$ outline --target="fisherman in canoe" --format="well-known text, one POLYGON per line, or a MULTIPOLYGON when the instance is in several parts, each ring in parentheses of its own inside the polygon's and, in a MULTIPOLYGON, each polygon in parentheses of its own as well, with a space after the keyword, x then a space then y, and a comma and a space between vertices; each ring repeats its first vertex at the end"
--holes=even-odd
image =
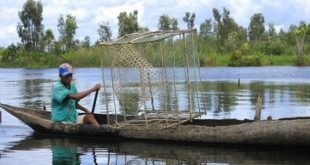
POLYGON ((100 90, 100 84, 97 84, 93 87, 83 92, 78 93, 75 85, 72 81, 73 71, 72 67, 67 63, 64 63, 59 66, 59 74, 60 80, 53 84, 52 93, 52 98, 51 103, 52 107, 51 120, 58 122, 72 123, 85 124, 89 124, 99 126, 99 125, 94 116, 88 109, 83 106, 79 104, 79 100, 82 99, 91 93, 100 90), (85 112, 86 114, 78 116, 77 110, 75 109, 79 109, 85 112))

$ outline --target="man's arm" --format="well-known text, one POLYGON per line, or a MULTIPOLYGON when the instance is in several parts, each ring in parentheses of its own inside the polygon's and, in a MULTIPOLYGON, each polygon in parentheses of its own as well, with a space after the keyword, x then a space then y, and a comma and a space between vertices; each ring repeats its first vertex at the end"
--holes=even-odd
POLYGON ((88 109, 81 105, 77 103, 76 108, 81 110, 85 112, 86 113, 91 113, 88 109))
POLYGON ((91 93, 96 91, 99 90, 101 86, 99 85, 101 84, 96 84, 94 87, 83 92, 81 92, 74 94, 70 94, 68 97, 68 98, 76 100, 79 100, 85 97, 91 93))

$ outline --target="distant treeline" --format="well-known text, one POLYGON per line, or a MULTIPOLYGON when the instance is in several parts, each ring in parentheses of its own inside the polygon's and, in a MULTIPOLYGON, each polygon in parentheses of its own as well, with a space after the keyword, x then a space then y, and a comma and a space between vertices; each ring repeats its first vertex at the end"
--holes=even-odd
MULTIPOLYGON (((266 28, 265 18, 262 13, 256 13, 252 16, 248 27, 244 27, 238 24, 230 14, 230 12, 227 8, 223 8, 223 12, 213 7, 213 18, 207 18, 204 22, 199 25, 195 24, 196 13, 185 12, 182 22, 186 24, 188 29, 198 28, 196 44, 200 60, 201 65, 222 66, 249 66, 272 65, 308 65, 308 56, 310 53, 310 25, 303 21, 298 25, 291 25, 288 30, 281 29, 277 32, 272 22, 267 23, 268 28, 266 28)), ((18 35, 21 39, 19 43, 13 43, 7 47, 0 48, 0 67, 55 67, 60 63, 65 61, 73 63, 73 65, 84 67, 95 66, 99 66, 98 53, 98 43, 105 41, 111 41, 112 36, 111 29, 108 22, 102 21, 98 27, 98 38, 94 45, 91 45, 89 36, 85 36, 84 40, 79 40, 75 38, 76 31, 79 27, 76 21, 76 17, 70 14, 59 16, 57 25, 59 38, 55 38, 54 33, 51 29, 44 29, 42 13, 43 13, 43 7, 40 1, 27 0, 18 14, 20 21, 17 25, 17 31, 18 35)), ((138 31, 148 31, 148 28, 140 26, 138 19, 138 10, 131 12, 121 12, 118 17, 118 37, 138 31)), ((158 18, 158 30, 179 30, 179 22, 176 18, 172 18, 164 14, 158 18)))

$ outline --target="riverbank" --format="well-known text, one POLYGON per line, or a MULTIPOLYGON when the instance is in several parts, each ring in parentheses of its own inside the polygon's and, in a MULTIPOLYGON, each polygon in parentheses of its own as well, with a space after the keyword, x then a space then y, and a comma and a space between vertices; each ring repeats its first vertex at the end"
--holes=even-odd
MULTIPOLYGON (((17 53, 8 57, 0 56, 0 67, 3 68, 53 68, 57 67, 60 63, 66 62, 70 63, 76 67, 100 67, 100 54, 102 54, 98 47, 93 46, 89 48, 81 48, 57 55, 53 53, 37 52, 27 52, 17 53)), ((268 55, 261 54, 252 56, 248 55, 243 55, 243 57, 250 57, 246 64, 250 64, 248 65, 241 64, 240 66, 296 66, 296 55, 268 55), (254 63, 251 57, 255 60, 254 63)), ((224 54, 210 53, 198 52, 201 66, 210 66, 214 67, 221 66, 231 66, 232 56, 230 53, 224 54)), ((306 66, 310 65, 310 55, 304 55, 304 65, 306 66)), ((110 59, 103 59, 104 65, 108 67, 110 63, 110 59)))
MULTIPOLYGON (((252 65, 255 66, 296 66, 296 56, 294 55, 279 55, 275 56, 263 55, 259 55, 258 58, 260 59, 261 65, 252 65)), ((205 56, 205 57, 200 59, 201 63, 201 66, 212 66, 216 67, 221 66, 229 66, 229 64, 231 56, 227 54, 228 55, 215 55, 205 56)), ((310 55, 306 55, 305 57, 304 55, 305 66, 309 66, 310 65, 309 60, 310 62, 310 55)))
POLYGON ((26 53, 24 52, 15 54, 14 56, 10 56, 6 58, 0 56, 0 67, 3 68, 54 68, 59 66, 59 64, 66 62, 71 64, 76 67, 100 67, 100 58, 99 53, 100 55, 99 49, 95 47, 91 47, 93 48, 81 48, 76 50, 72 50, 68 52, 57 55, 53 53, 37 52, 26 53))

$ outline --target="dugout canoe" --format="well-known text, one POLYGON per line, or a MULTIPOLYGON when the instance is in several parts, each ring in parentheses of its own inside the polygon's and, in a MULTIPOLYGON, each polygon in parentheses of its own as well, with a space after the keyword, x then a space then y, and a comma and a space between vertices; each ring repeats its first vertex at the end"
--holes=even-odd
POLYGON ((93 126, 85 124, 73 124, 57 123, 50 120, 50 112, 35 109, 25 108, 21 108, 3 104, 0 104, 1 109, 2 108, 32 128, 35 132, 45 134, 92 137, 103 138, 120 138, 133 139, 156 140, 202 143, 225 144, 260 145, 294 146, 299 146, 310 147, 310 117, 290 118, 285 118, 277 120, 265 121, 239 120, 233 119, 217 120, 195 119, 191 122, 187 122, 172 128, 158 129, 115 128, 105 124, 105 115, 101 114, 97 114, 95 115, 101 125, 100 127, 93 126))

